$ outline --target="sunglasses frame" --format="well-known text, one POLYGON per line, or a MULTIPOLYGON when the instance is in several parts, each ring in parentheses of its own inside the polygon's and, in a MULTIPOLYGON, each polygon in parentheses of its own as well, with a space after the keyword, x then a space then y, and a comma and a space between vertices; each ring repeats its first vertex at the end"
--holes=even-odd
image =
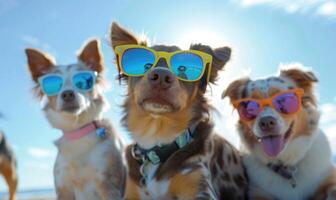
POLYGON ((125 52, 130 49, 144 49, 150 51, 155 57, 155 59, 151 68, 156 65, 161 58, 165 59, 168 65, 169 71, 173 72, 170 61, 171 57, 177 54, 182 53, 190 53, 194 54, 198 56, 202 59, 203 65, 202 71, 200 75, 197 79, 193 80, 190 80, 184 79, 178 76, 175 76, 179 79, 183 81, 190 82, 195 82, 201 79, 203 76, 208 66, 207 82, 209 82, 211 73, 212 61, 212 57, 211 55, 201 51, 195 50, 181 50, 173 52, 156 51, 148 47, 147 47, 140 45, 120 45, 115 47, 114 51, 116 55, 116 57, 118 68, 122 73, 128 76, 135 77, 143 76, 146 72, 143 74, 131 74, 125 73, 122 67, 122 62, 121 64, 122 57, 125 52))
MULTIPOLYGON (((66 75, 54 73, 50 74, 46 74, 38 78, 38 82, 43 93, 47 95, 48 96, 54 96, 60 93, 64 87, 64 83, 66 78, 66 75), (56 77, 54 76, 59 77, 62 79, 62 85, 60 89, 57 93, 50 95, 48 95, 46 91, 44 89, 43 84, 43 80, 49 77, 56 77)), ((88 92, 92 90, 93 89, 93 85, 90 89, 86 90, 83 90, 76 87, 73 81, 73 77, 78 74, 85 72, 85 73, 89 73, 91 74, 93 78, 93 82, 96 83, 98 73, 95 71, 87 70, 83 70, 81 71, 77 71, 71 74, 71 84, 73 87, 75 91, 86 92, 88 92)))
MULTIPOLYGON (((280 114, 286 117, 293 115, 300 111, 302 107, 302 97, 304 94, 304 90, 301 88, 295 88, 297 89, 292 89, 277 93, 268 98, 261 99, 249 98, 240 99, 233 102, 232 104, 237 111, 238 111, 240 103, 248 101, 252 101, 257 103, 259 106, 259 110, 257 115, 255 116, 257 117, 259 113, 263 110, 265 106, 269 106, 275 110, 280 114), (296 95, 298 99, 297 98, 299 105, 298 103, 298 108, 295 112, 288 114, 280 112, 275 108, 273 104, 273 100, 277 97, 284 94, 290 94, 288 93, 292 93, 296 95)), ((249 120, 239 114, 241 120, 242 119, 244 121, 251 121, 255 119, 255 118, 249 120)))

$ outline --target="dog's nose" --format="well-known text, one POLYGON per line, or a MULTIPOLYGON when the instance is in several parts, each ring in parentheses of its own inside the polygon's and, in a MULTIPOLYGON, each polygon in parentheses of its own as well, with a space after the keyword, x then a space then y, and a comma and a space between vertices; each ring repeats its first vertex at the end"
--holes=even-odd
POLYGON ((61 98, 62 98, 64 102, 71 102, 75 99, 75 95, 73 91, 71 90, 67 90, 63 92, 62 91, 61 98))
POLYGON ((175 76, 167 69, 162 67, 159 67, 152 69, 149 73, 147 77, 149 82, 152 86, 157 86, 163 89, 168 89, 172 84, 175 78, 175 76))
POLYGON ((276 119, 274 117, 268 116, 267 117, 263 117, 260 119, 259 126, 261 130, 266 132, 270 132, 274 130, 277 124, 276 119))

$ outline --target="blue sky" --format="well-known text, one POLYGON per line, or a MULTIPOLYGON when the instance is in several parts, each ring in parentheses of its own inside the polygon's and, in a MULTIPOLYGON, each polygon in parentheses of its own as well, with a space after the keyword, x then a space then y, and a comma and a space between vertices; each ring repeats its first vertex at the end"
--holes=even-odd
MULTIPOLYGON (((97 1, 77 0, 70 1, 20 0, 0 0, 0 87, 1 91, 0 110, 6 117, 0 120, 0 128, 4 130, 18 157, 19 175, 19 189, 46 188, 53 186, 52 169, 56 153, 53 143, 62 134, 57 130, 52 130, 40 110, 40 103, 36 101, 30 91, 33 84, 27 71, 24 48, 31 47, 39 48, 52 54, 60 64, 76 62, 75 51, 90 37, 99 37, 102 41, 102 46, 107 70, 105 75, 111 82, 111 88, 106 95, 112 107, 106 116, 114 120, 115 129, 126 138, 125 130, 118 123, 122 112, 119 107, 125 89, 114 80, 116 73, 112 54, 107 38, 111 22, 115 20, 135 33, 147 35, 152 43, 176 44, 186 49, 191 42, 201 42, 215 47, 228 46, 233 47, 233 58, 221 76, 218 85, 213 87, 209 97, 214 105, 223 113, 220 124, 216 127, 222 134, 237 146, 238 142, 233 125, 236 118, 225 100, 220 100, 220 93, 230 81, 244 74, 248 74, 254 77, 266 76, 277 72, 279 64, 300 63, 315 71, 320 80, 317 88, 322 116, 321 125, 332 142, 334 152, 336 152, 336 118, 335 66, 336 50, 336 0, 238 0, 224 1, 220 0, 206 1, 187 0, 183 1, 175 0, 168 1, 146 0, 101 0, 97 1)), ((0 180, 0 190, 4 190, 5 184, 0 180)))

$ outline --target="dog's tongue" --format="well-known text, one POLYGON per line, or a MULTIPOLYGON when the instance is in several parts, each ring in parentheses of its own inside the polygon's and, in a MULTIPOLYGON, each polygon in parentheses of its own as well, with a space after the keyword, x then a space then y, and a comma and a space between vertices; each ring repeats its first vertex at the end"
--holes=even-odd
POLYGON ((261 143, 263 150, 267 155, 271 157, 275 157, 283 150, 285 142, 284 140, 284 136, 276 136, 272 137, 265 137, 261 139, 261 143))

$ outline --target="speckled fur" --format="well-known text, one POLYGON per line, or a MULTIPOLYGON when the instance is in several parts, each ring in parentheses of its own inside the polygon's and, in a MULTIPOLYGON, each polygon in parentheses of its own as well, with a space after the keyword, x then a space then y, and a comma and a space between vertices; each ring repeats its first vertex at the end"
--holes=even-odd
MULTIPOLYGON (((209 119, 210 106, 204 96, 204 90, 200 89, 200 82, 185 82, 175 79, 170 88, 163 92, 167 101, 173 102, 174 107, 171 112, 166 112, 162 114, 153 114, 145 108, 140 100, 156 93, 147 82, 146 74, 142 77, 123 77, 128 85, 128 93, 124 107, 125 116, 122 121, 125 127, 130 131, 131 135, 137 144, 144 148, 150 148, 158 144, 165 144, 170 143, 189 126, 196 126, 195 135, 191 143, 173 153, 165 162, 155 165, 151 164, 145 169, 149 177, 145 185, 140 184, 141 175, 139 171, 140 165, 131 154, 133 144, 127 148, 126 153, 129 168, 126 190, 126 200, 133 200, 204 200, 209 199, 213 200, 222 199, 244 199, 247 187, 247 182, 241 158, 235 148, 213 131, 213 125, 209 119)), ((214 59, 211 74, 210 82, 214 82, 217 76, 217 72, 222 68, 229 59, 231 50, 227 47, 213 49, 205 45, 191 45, 190 49, 194 49, 206 52, 212 55, 214 59)), ((112 25, 111 38, 113 47, 124 44, 147 44, 141 41, 115 23, 112 25)), ((170 52, 180 50, 177 46, 156 45, 151 47, 156 50, 170 52)), ((161 60, 155 67, 167 68, 167 64, 161 60)))
POLYGON ((336 172, 331 161, 331 148, 325 135, 319 128, 319 113, 317 109, 317 104, 313 89, 313 84, 318 80, 312 72, 300 69, 295 66, 292 66, 287 69, 282 69, 279 75, 256 80, 251 80, 247 78, 240 79, 235 81, 229 85, 223 96, 228 96, 232 102, 246 97, 261 98, 267 98, 279 92, 301 87, 304 91, 302 99, 302 109, 294 115, 288 117, 284 117, 271 108, 266 106, 256 119, 250 122, 239 120, 237 127, 243 144, 242 149, 243 156, 250 182, 250 195, 252 199, 291 199, 295 200, 306 199, 335 199, 336 172), (256 136, 260 137, 258 125, 258 121, 261 116, 273 116, 276 120, 281 134, 290 131, 290 135, 283 150, 275 157, 269 157, 263 151, 260 144, 256 138, 256 136), (267 167, 267 163, 280 163, 287 166, 293 166, 297 167, 297 172, 294 176, 297 182, 295 188, 292 187, 288 180, 280 176, 267 167), (292 129, 289 128, 290 124, 294 124, 292 129))

